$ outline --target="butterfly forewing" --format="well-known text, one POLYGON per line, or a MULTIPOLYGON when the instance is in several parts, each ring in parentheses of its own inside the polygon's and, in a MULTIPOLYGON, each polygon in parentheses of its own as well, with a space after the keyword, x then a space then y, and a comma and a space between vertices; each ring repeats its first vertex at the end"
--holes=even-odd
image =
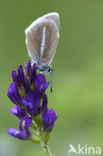
POLYGON ((53 16, 53 15, 48 14, 46 15, 34 22, 34 24, 30 25, 25 32, 26 36, 26 43, 28 50, 30 56, 34 62, 41 66, 50 64, 54 56, 55 51, 57 46, 59 35, 59 17, 57 15, 53 16))
POLYGON ((52 21, 56 24, 58 32, 59 34, 59 24, 60 26, 59 14, 57 13, 50 13, 45 15, 41 18, 52 20, 52 21))

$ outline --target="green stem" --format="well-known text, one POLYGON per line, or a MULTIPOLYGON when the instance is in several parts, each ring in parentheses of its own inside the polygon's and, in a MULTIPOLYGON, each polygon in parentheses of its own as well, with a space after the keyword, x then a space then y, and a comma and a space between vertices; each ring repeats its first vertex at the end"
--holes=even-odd
POLYGON ((46 152, 48 156, 53 156, 50 149, 48 145, 45 144, 43 145, 42 146, 46 152))
POLYGON ((47 144, 46 149, 48 156, 52 156, 51 150, 50 149, 48 145, 47 144))
POLYGON ((33 127, 36 131, 37 129, 38 136, 41 136, 43 142, 40 142, 40 138, 38 138, 38 137, 34 135, 34 137, 32 134, 32 139, 30 140, 36 143, 40 143, 41 144, 41 148, 42 146, 45 152, 46 152, 48 156, 56 156, 52 154, 48 144, 47 143, 47 142, 49 138, 49 135, 47 135, 49 133, 46 133, 47 138, 48 138, 47 140, 44 140, 44 137, 42 131, 38 126, 35 121, 34 119, 32 123, 32 129, 33 127))

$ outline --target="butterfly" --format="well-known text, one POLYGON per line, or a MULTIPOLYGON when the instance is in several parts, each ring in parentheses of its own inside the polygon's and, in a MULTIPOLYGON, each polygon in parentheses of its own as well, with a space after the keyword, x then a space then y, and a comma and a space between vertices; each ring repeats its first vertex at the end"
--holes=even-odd
POLYGON ((32 23, 25 31, 26 40, 26 44, 28 51, 28 53, 33 63, 35 63, 40 72, 47 72, 45 73, 49 74, 53 72, 53 69, 51 69, 50 65, 54 57, 58 42, 59 38, 59 24, 60 26, 59 14, 55 12, 51 13, 49 13, 39 18, 32 23))

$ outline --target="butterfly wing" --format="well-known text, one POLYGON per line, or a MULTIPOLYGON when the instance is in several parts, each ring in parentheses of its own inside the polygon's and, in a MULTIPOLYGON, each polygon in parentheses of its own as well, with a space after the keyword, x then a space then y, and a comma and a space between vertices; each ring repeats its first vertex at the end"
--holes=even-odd
POLYGON ((40 18, 35 21, 27 28, 25 32, 26 36, 26 43, 29 55, 35 63, 36 63, 41 66, 50 64, 54 56, 56 49, 59 37, 59 17, 57 13, 50 13, 40 18))
POLYGON ((59 34, 59 29, 60 23, 59 14, 55 12, 51 13, 49 13, 43 16, 42 18, 51 20, 56 24, 58 32, 59 34))

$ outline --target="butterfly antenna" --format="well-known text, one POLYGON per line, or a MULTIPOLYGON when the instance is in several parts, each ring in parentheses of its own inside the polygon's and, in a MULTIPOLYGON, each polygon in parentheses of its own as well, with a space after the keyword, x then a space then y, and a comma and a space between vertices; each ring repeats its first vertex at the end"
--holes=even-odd
POLYGON ((50 88, 51 94, 52 92, 52 74, 55 69, 53 69, 55 68, 51 69, 51 74, 50 72, 51 80, 51 84, 50 88))
POLYGON ((52 73, 51 71, 50 78, 51 76, 51 82, 50 91, 52 94, 52 73))

